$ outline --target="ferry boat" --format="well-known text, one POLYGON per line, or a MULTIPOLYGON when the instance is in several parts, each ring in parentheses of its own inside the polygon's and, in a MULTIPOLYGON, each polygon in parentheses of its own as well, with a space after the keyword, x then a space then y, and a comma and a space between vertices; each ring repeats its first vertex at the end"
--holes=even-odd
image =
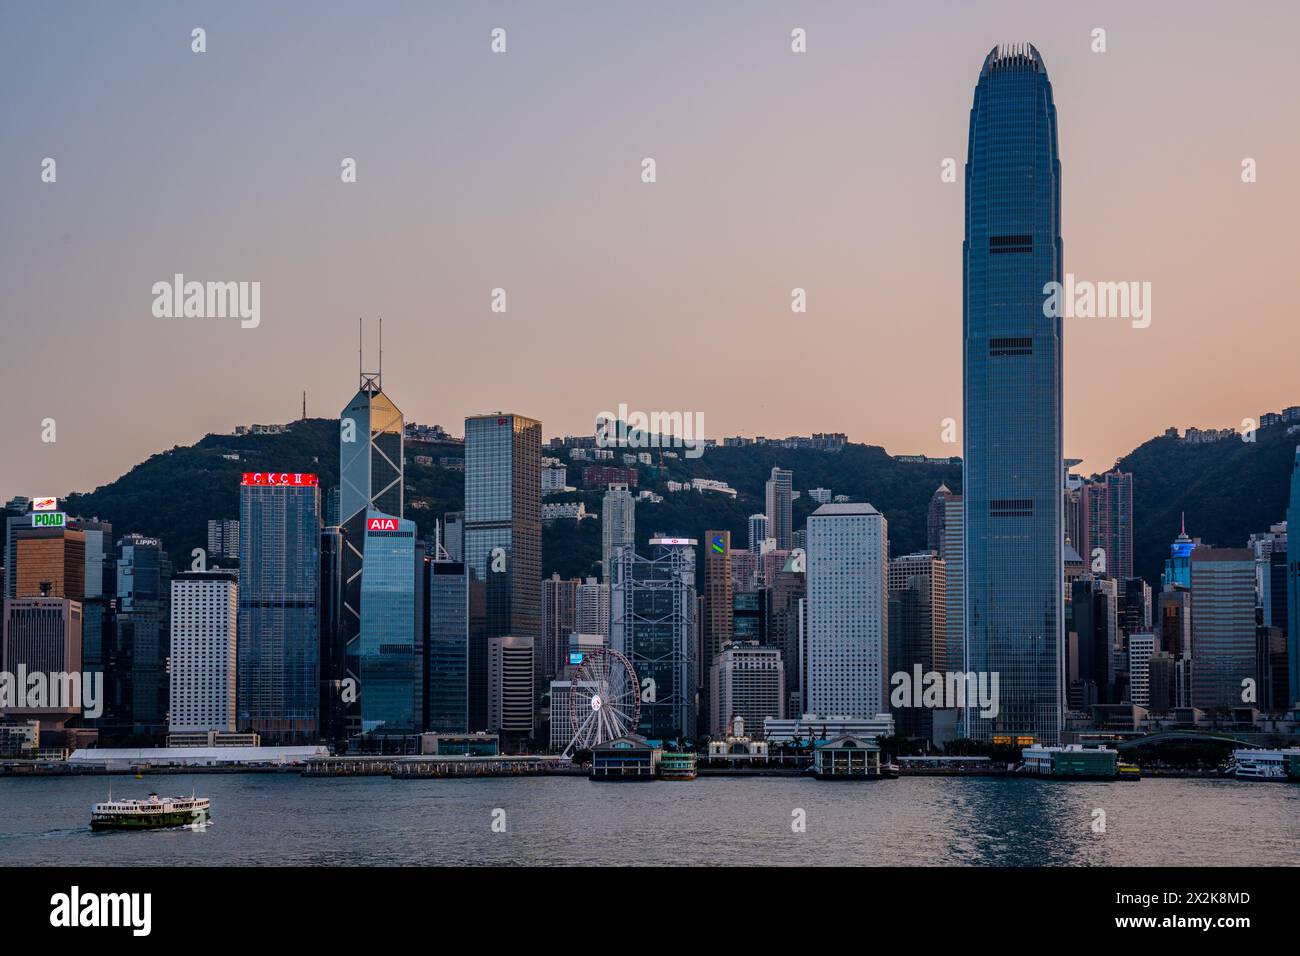
POLYGON ((661 755, 658 765, 659 779, 677 781, 688 781, 696 779, 697 775, 696 762, 696 755, 692 753, 686 753, 668 752, 661 755))
POLYGON ((160 797, 155 793, 150 793, 147 799, 111 800, 92 806, 91 830, 116 829, 154 829, 187 826, 210 822, 210 798, 160 797))
POLYGON ((1028 775, 1051 779, 1088 780, 1114 780, 1119 777, 1117 751, 1102 747, 1086 748, 1078 744, 1046 747, 1036 743, 1033 747, 1022 748, 1022 772, 1028 775))
POLYGON ((1253 781, 1282 781, 1300 779, 1300 748, 1289 748, 1284 750, 1244 749, 1234 750, 1228 764, 1223 773, 1238 780, 1253 781))
POLYGON ((1122 780, 1129 780, 1136 781, 1141 779, 1141 771, 1138 765, 1122 762, 1117 762, 1117 779, 1122 780))

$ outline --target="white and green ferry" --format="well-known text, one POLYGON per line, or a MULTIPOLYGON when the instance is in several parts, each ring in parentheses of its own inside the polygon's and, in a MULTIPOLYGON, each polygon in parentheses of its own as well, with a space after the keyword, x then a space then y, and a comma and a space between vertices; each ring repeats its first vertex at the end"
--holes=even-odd
POLYGON ((201 825, 211 822, 209 798, 189 797, 161 797, 152 792, 147 799, 111 800, 93 805, 91 824, 92 830, 119 829, 153 829, 201 825))

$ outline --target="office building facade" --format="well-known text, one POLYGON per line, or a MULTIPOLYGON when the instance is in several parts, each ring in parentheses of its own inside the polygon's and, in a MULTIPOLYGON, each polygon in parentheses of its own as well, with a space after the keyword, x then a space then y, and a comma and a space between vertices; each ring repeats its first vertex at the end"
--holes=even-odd
POLYGON ((170 646, 170 705, 167 732, 236 731, 238 584, 234 573, 210 572, 178 572, 171 581, 170 646))
POLYGON ((695 739, 699 706, 696 614, 697 610, 695 539, 662 537, 650 539, 651 556, 642 558, 629 548, 622 552, 611 591, 611 617, 610 646, 629 659, 643 688, 648 679, 654 688, 653 700, 643 695, 638 733, 645 737, 666 740, 695 739))
POLYGON ((246 473, 240 485, 240 563, 237 664, 237 730, 257 732, 266 744, 301 745, 319 741, 319 649, 320 499, 316 475, 299 473, 246 473))
POLYGON ((963 244, 965 623, 970 670, 999 674, 1001 703, 997 716, 984 718, 969 706, 965 718, 971 737, 988 740, 995 734, 1027 735, 1044 744, 1059 744, 1063 712, 1063 683, 1062 320, 1045 291, 1063 279, 1057 122, 1051 85, 1041 56, 1031 44, 994 47, 983 64, 970 113, 963 244))
MULTIPOLYGON (((544 674, 542 658, 540 476, 541 422, 520 415, 503 413, 466 418, 465 427, 465 494, 464 559, 470 592, 469 642, 471 731, 488 727, 488 640, 498 637, 530 638, 534 655, 534 675, 544 674)), ((530 684, 540 696, 540 678, 530 684)))
POLYGON ((826 716, 869 717, 888 711, 888 527, 885 517, 869 503, 845 503, 820 506, 808 520, 807 580, 808 622, 807 657, 808 707, 811 712, 826 716))

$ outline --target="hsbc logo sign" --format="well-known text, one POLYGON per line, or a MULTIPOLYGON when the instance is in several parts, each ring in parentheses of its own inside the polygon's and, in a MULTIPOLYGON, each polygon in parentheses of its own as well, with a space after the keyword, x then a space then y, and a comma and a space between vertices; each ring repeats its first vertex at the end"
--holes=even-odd
POLYGON ((390 517, 377 517, 367 519, 367 532, 380 531, 395 531, 399 530, 398 519, 390 517))

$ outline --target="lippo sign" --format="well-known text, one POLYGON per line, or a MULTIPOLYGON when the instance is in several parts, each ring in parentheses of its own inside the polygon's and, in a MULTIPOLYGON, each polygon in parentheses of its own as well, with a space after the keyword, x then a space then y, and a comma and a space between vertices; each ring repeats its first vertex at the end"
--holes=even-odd
POLYGON ((32 527, 39 528, 62 528, 66 527, 66 513, 62 512, 32 512, 32 527))
POLYGON ((248 486, 297 486, 306 487, 318 485, 318 478, 316 474, 302 473, 242 473, 241 485, 248 486))

